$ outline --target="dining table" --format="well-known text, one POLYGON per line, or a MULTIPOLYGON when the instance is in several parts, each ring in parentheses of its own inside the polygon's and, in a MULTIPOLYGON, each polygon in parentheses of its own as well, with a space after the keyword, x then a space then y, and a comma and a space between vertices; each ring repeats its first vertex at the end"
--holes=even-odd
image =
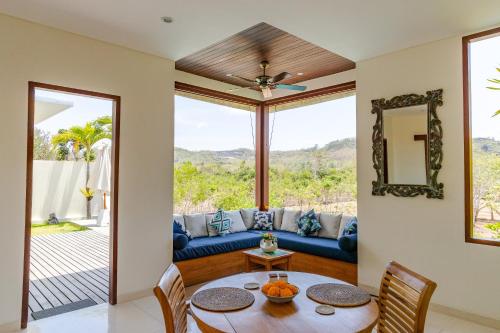
MULTIPOLYGON (((378 305, 373 298, 365 305, 350 307, 335 307, 335 313, 331 315, 322 315, 316 312, 316 307, 320 304, 307 297, 306 290, 311 286, 324 283, 350 284, 343 281, 320 275, 301 272, 292 272, 287 272, 289 283, 293 284, 299 288, 299 292, 291 302, 278 304, 269 301, 260 289, 248 290, 254 295, 255 301, 249 306, 240 310, 224 312, 217 312, 204 310, 192 304, 191 309, 192 315, 201 331, 205 333, 223 332, 240 333, 277 333, 281 332, 292 333, 334 332, 336 333, 371 332, 378 319, 378 305)), ((244 284, 255 282, 261 286, 268 281, 270 271, 264 272, 253 272, 234 275, 215 280, 202 286, 197 292, 213 288, 226 287, 244 288, 244 284)))

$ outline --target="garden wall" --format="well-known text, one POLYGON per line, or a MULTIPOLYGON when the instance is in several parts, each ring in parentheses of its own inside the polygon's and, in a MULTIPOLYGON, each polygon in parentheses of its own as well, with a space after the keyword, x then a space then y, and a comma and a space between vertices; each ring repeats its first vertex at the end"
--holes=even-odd
MULTIPOLYGON (((86 167, 84 161, 55 161, 35 160, 33 166, 33 191, 32 214, 32 221, 37 222, 42 221, 47 219, 50 213, 55 213, 59 219, 77 219, 86 217, 86 201, 79 189, 85 187, 86 167)), ((96 197, 92 201, 92 214, 94 217, 98 213, 96 205, 98 201, 96 197)), ((91 163, 91 171, 92 173, 93 163, 91 163)))

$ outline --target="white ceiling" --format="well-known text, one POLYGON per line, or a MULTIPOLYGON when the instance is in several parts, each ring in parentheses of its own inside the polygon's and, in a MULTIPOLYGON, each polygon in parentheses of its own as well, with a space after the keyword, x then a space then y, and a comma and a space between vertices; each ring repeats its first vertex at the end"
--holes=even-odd
POLYGON ((43 0, 0 0, 0 12, 61 29, 175 60, 179 59, 260 22, 265 22, 355 61, 366 59, 382 54, 450 36, 488 28, 500 24, 500 0, 283 0, 261 1, 237 0, 43 0), (160 16, 172 16, 175 23, 165 24, 160 21, 160 16))

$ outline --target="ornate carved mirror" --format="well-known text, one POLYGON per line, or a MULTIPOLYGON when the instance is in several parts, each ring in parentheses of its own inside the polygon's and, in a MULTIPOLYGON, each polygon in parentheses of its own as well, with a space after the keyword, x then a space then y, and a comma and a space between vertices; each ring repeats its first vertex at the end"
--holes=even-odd
POLYGON ((372 113, 377 116, 375 125, 373 127, 373 163, 377 176, 377 180, 372 182, 372 194, 382 196, 389 192, 395 196, 412 197, 425 194, 429 198, 443 199, 443 183, 439 183, 437 179, 443 158, 442 145, 442 126, 437 114, 437 107, 442 105, 442 89, 427 92, 423 95, 411 94, 394 97, 388 100, 384 99, 372 100, 372 113))

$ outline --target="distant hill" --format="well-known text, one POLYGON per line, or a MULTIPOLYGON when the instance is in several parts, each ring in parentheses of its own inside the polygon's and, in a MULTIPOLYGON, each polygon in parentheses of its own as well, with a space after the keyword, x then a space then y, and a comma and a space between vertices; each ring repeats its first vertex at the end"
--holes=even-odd
MULTIPOLYGON (((304 149, 285 151, 270 151, 271 164, 275 167, 299 168, 304 165, 308 165, 314 163, 322 163, 326 166, 340 166, 354 163, 356 156, 356 145, 355 138, 344 139, 333 141, 320 148, 314 147, 304 149)), ((215 163, 230 166, 234 166, 238 165, 243 161, 254 164, 255 154, 253 150, 243 148, 231 150, 219 151, 191 151, 186 149, 175 147, 175 163, 190 161, 195 165, 210 164, 215 163)))
POLYGON ((476 152, 490 153, 493 154, 500 155, 500 141, 496 141, 495 139, 491 138, 473 138, 473 151, 476 152))
MULTIPOLYGON (((318 146, 304 149, 284 151, 270 151, 270 157, 272 167, 297 169, 307 165, 316 165, 321 164, 325 167, 338 167, 355 164, 356 158, 356 143, 355 138, 347 138, 345 139, 333 141, 320 148, 318 146)), ((243 161, 253 165, 256 153, 252 150, 243 148, 223 151, 192 151, 175 147, 175 162, 191 161, 194 165, 211 164, 221 164, 229 167, 238 165, 243 161)), ((497 141, 492 138, 473 138, 473 148, 474 152, 490 153, 500 155, 500 141, 497 141)))

